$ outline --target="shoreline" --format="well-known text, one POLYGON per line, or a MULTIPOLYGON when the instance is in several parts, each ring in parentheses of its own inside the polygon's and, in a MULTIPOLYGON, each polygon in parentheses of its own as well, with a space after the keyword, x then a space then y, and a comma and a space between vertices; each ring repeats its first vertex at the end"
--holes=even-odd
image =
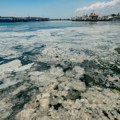
POLYGON ((38 18, 34 17, 36 18, 32 17, 34 18, 18 18, 20 19, 16 18, 12 20, 12 18, 8 18, 5 20, 0 19, 0 23, 11 23, 24 22, 40 22, 53 21, 66 21, 79 22, 109 22, 114 21, 112 22, 116 21, 120 21, 120 20, 79 20, 65 19, 56 19, 42 18, 38 18))
POLYGON ((89 21, 92 22, 105 21, 103 22, 108 21, 120 21, 120 16, 119 15, 113 16, 102 16, 100 17, 94 13, 91 13, 88 17, 88 15, 81 17, 79 17, 75 16, 77 17, 67 18, 53 18, 55 19, 51 18, 49 18, 45 17, 47 18, 43 17, 29 17, 31 16, 25 17, 16 17, 12 16, 4 17, 0 16, 0 22, 36 22, 40 21, 38 22, 45 21, 81 21, 79 22, 83 21, 87 21, 85 22, 89 21))

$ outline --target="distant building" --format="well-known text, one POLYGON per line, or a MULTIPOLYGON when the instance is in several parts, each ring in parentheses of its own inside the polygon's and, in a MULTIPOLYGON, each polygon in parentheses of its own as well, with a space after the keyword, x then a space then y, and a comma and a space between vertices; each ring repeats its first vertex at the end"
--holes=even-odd
POLYGON ((86 20, 85 21, 89 19, 89 15, 84 15, 82 18, 82 20, 86 20))
POLYGON ((0 22, 29 22, 42 21, 49 21, 49 18, 33 17, 0 17, 0 22))
POLYGON ((77 17, 72 17, 71 20, 74 21, 81 21, 82 19, 82 17, 81 17, 75 16, 77 17))
POLYGON ((80 17, 81 16, 72 17, 71 20, 74 21, 120 21, 120 13, 116 14, 118 15, 115 14, 103 16, 99 16, 94 12, 92 12, 92 13, 88 15, 84 15, 80 17))
POLYGON ((94 14, 96 13, 91 13, 89 16, 89 20, 97 21, 98 19, 98 15, 94 14))
POLYGON ((5 22, 3 21, 7 22, 12 21, 12 18, 10 17, 0 17, 0 22, 5 22))
POLYGON ((120 21, 120 16, 115 16, 111 19, 114 21, 120 21))

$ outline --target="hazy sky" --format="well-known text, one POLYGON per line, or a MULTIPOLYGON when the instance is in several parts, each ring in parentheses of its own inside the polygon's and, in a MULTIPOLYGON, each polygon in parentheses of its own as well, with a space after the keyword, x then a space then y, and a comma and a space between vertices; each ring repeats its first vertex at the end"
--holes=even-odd
POLYGON ((109 9, 111 9, 112 12, 116 11, 119 12, 120 8, 118 7, 118 3, 120 6, 120 0, 0 0, 0 16, 38 16, 54 18, 65 18, 73 16, 73 14, 78 13, 83 13, 89 11, 91 12, 93 9, 94 8, 99 11, 105 9, 106 9, 106 13, 110 11, 109 9), (114 1, 115 3, 110 3, 114 1), (114 10, 113 8, 114 6, 114 10), (96 6, 98 7, 95 7, 96 6), (98 9, 99 8, 101 9, 98 9))

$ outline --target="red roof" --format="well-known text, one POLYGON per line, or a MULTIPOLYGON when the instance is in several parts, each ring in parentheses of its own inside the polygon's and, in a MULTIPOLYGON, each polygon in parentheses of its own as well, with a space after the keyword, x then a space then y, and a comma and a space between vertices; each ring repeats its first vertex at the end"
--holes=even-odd
POLYGON ((99 15, 94 14, 96 13, 92 13, 88 16, 91 17, 97 17, 99 15))

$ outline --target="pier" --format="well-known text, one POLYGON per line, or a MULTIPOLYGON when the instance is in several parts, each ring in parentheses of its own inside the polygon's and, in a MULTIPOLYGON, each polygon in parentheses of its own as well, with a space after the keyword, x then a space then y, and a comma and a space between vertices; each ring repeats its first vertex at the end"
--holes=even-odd
POLYGON ((49 21, 49 18, 35 17, 0 17, 0 22, 29 22, 42 21, 49 21))

